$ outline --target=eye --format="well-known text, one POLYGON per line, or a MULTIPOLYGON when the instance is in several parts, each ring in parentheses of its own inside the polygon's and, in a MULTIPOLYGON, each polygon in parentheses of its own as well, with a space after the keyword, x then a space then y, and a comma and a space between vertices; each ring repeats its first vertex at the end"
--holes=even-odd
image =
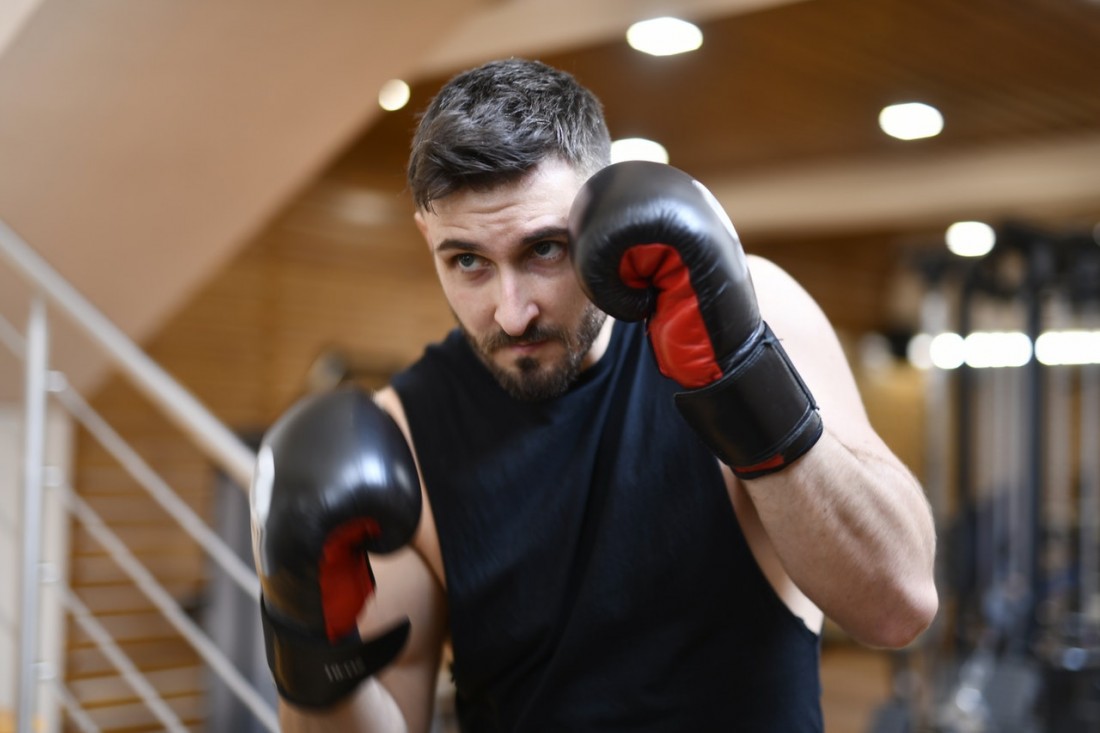
POLYGON ((462 272, 473 272, 481 268, 484 262, 480 256, 470 253, 461 253, 451 259, 452 265, 462 272))
POLYGON ((548 261, 552 261, 557 259, 565 253, 565 246, 562 242, 550 240, 545 240, 536 243, 532 246, 531 250, 534 255, 541 260, 548 261))

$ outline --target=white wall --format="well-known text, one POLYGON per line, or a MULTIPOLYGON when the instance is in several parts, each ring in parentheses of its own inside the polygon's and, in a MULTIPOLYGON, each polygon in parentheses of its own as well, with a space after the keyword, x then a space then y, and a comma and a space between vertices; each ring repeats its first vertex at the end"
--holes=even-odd
MULTIPOLYGON (((22 570, 21 566, 24 504, 22 500, 23 446, 22 432, 23 410, 22 405, 0 404, 0 721, 8 711, 14 714, 17 691, 19 640, 22 570)), ((41 556, 44 563, 54 565, 60 579, 68 580, 69 538, 69 521, 57 491, 46 487, 44 496, 41 556)), ((39 620, 39 660, 45 662, 59 676, 63 671, 65 636, 64 611, 57 596, 56 585, 42 586, 39 620)), ((47 418, 46 467, 56 467, 67 484, 71 475, 73 444, 72 422, 63 411, 51 406, 47 418)), ((49 687, 40 685, 37 698, 42 731, 49 733, 58 730, 59 714, 49 687)))

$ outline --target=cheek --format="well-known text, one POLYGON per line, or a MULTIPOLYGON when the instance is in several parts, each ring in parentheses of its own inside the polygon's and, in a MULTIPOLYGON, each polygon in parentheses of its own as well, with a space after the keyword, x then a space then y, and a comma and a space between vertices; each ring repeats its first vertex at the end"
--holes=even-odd
POLYGON ((486 324, 492 320, 493 314, 492 306, 482 289, 460 286, 441 278, 443 294, 454 314, 466 329, 475 332, 481 332, 486 328, 486 324))
POLYGON ((580 287, 579 281, 571 273, 570 276, 564 279, 559 291, 561 302, 565 303, 572 320, 576 321, 583 315, 590 302, 580 287))

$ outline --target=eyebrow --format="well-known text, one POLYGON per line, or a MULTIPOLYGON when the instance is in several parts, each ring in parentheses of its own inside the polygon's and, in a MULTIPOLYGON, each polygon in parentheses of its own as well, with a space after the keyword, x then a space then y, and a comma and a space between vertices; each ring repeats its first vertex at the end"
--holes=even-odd
MULTIPOLYGON (((521 241, 526 246, 550 239, 569 239, 568 228, 559 226, 548 226, 532 232, 524 236, 521 241)), ((458 239, 448 238, 439 243, 434 249, 438 253, 457 250, 466 252, 479 253, 484 251, 485 247, 478 243, 458 239)))
POLYGON ((548 226, 535 231, 525 236, 522 240, 524 244, 530 245, 544 240, 562 238, 568 239, 569 235, 567 227, 558 226, 548 226))
POLYGON ((455 239, 448 238, 439 243, 435 248, 436 253, 440 253, 453 250, 458 250, 472 252, 479 252, 484 249, 481 245, 471 242, 455 239))

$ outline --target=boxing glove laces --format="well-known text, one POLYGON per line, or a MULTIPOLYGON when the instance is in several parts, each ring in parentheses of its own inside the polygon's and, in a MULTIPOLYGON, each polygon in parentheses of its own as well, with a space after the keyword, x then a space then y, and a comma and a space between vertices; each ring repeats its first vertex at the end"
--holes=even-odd
POLYGON ((610 165, 587 180, 573 203, 569 221, 574 265, 583 289, 596 306, 618 320, 646 320, 649 339, 660 371, 686 389, 674 397, 678 410, 714 453, 741 478, 750 479, 784 469, 816 443, 824 429, 814 399, 780 343, 761 317, 745 254, 732 223, 710 192, 686 173, 667 165, 639 160, 610 165))
POLYGON ((393 419, 360 390, 345 388, 300 400, 267 431, 262 439, 250 495, 254 556, 262 588, 261 611, 268 662, 281 696, 295 705, 318 708, 333 705, 398 656, 411 630, 407 618, 372 640, 360 639, 356 617, 376 587, 367 552, 389 553, 407 544, 416 530, 422 508, 418 474, 406 440, 393 419))

